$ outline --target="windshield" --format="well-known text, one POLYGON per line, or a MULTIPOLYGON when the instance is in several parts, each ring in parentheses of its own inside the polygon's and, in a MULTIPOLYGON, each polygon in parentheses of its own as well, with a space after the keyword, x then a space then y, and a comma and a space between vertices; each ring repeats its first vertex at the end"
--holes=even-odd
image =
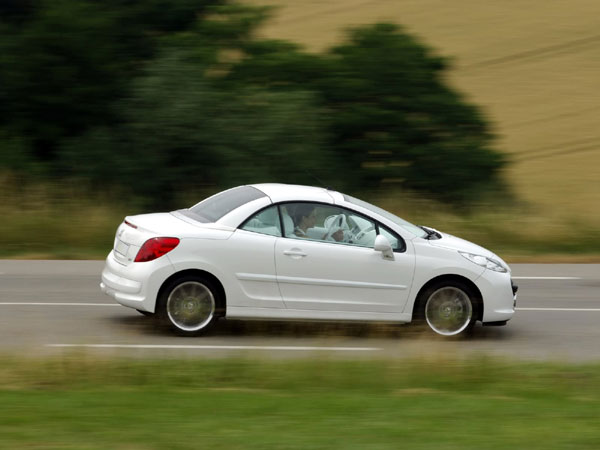
POLYGON ((250 186, 240 186, 214 195, 202 201, 189 209, 180 210, 179 212, 193 219, 203 223, 213 223, 235 209, 249 202, 266 196, 262 191, 250 186))
POLYGON ((402 228, 418 237, 424 238, 428 234, 425 230, 383 209, 367 202, 345 194, 343 194, 345 201, 360 206, 385 218, 402 227, 402 228))

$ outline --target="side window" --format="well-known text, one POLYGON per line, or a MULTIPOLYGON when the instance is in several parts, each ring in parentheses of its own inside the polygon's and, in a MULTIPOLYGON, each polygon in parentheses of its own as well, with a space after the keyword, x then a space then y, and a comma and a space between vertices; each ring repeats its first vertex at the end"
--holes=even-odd
POLYGON ((317 240, 328 240, 335 241, 328 236, 328 229, 325 224, 327 218, 339 215, 341 213, 341 209, 332 205, 327 205, 315 203, 302 202, 300 203, 288 203, 281 206, 282 217, 284 226, 284 237, 317 240))
POLYGON ((284 236, 289 238, 306 239, 366 247, 373 247, 376 235, 376 227, 372 221, 356 213, 333 205, 302 202, 304 203, 289 203, 281 206, 284 228, 284 236))
POLYGON ((388 239, 391 245, 393 250, 404 251, 405 249, 405 245, 404 240, 395 233, 389 230, 385 227, 379 224, 379 232, 388 239))
POLYGON ((277 206, 271 206, 250 217, 240 228, 244 230, 278 237, 282 236, 278 210, 277 206))
POLYGON ((291 214, 295 208, 295 204, 285 204, 280 206, 280 210, 283 226, 283 235, 286 237, 296 237, 294 234, 294 227, 295 229, 294 221, 291 214))
POLYGON ((349 212, 348 217, 349 230, 348 235, 348 239, 355 245, 373 248, 374 246, 375 240, 377 233, 376 227, 373 221, 365 217, 353 212, 349 212))

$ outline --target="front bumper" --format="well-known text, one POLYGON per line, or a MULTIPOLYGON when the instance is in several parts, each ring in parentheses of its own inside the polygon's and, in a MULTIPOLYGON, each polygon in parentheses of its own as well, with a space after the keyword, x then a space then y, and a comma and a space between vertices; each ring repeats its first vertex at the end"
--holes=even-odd
POLYGON ((505 322, 511 319, 515 312, 517 294, 518 288, 513 282, 509 273, 501 273, 489 270, 485 270, 481 276, 475 281, 481 292, 483 300, 483 307, 482 324, 499 322, 497 323, 505 322))

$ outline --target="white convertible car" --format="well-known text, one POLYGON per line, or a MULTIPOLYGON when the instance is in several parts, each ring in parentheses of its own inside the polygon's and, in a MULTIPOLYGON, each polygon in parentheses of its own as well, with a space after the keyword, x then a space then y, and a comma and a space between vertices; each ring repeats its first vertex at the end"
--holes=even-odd
POLYGON ((517 287, 512 283, 509 266, 493 253, 472 243, 430 228, 416 226, 380 208, 342 193, 322 188, 280 184, 257 184, 232 188, 208 198, 188 209, 127 217, 118 228, 113 249, 108 256, 102 276, 101 289, 121 304, 147 315, 154 314, 181 335, 201 334, 220 317, 247 319, 418 322, 425 324, 436 334, 450 336, 469 333, 477 320, 486 325, 504 325, 514 314, 517 287))

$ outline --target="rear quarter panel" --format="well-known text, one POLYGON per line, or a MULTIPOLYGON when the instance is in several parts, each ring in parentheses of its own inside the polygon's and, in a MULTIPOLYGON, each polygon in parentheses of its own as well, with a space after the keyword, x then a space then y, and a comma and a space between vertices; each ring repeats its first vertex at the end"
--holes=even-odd
POLYGON ((283 305, 275 277, 274 248, 276 237, 258 234, 242 230, 236 230, 225 240, 201 239, 184 239, 179 247, 169 254, 175 273, 192 269, 205 271, 216 277, 224 288, 227 302, 227 306, 281 308, 283 305))

